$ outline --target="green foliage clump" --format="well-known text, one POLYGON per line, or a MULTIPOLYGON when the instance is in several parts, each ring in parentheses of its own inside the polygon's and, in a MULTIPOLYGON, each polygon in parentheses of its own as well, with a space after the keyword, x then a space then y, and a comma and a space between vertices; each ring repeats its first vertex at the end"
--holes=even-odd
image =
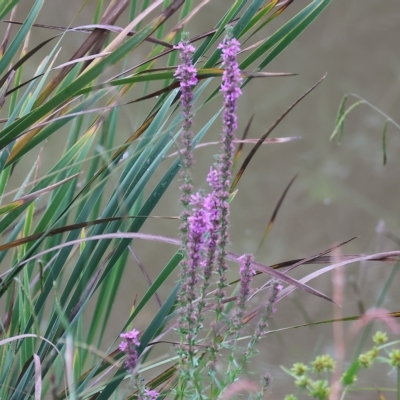
MULTIPOLYGON (((353 392, 361 389, 352 386, 358 381, 357 376, 360 372, 360 367, 367 369, 371 368, 375 362, 392 366, 397 371, 398 383, 397 392, 400 396, 400 350, 396 348, 388 352, 388 348, 399 344, 399 341, 388 342, 388 336, 386 332, 378 331, 373 335, 372 340, 375 345, 364 353, 360 354, 357 358, 347 369, 342 375, 340 380, 342 393, 340 399, 344 400, 351 387, 353 392), (386 355, 381 354, 386 352, 386 355)), ((332 373, 335 372, 335 360, 329 355, 325 354, 317 357, 308 365, 301 363, 295 363, 290 370, 282 367, 283 370, 294 378, 294 384, 299 388, 299 393, 305 392, 312 398, 323 400, 328 400, 332 390, 332 386, 338 382, 332 382, 332 373), (314 376, 309 374, 310 371, 318 376, 314 380, 314 376), (325 375, 325 379, 321 379, 321 375, 325 375)), ((290 395, 286 398, 296 398, 295 395, 290 395)))

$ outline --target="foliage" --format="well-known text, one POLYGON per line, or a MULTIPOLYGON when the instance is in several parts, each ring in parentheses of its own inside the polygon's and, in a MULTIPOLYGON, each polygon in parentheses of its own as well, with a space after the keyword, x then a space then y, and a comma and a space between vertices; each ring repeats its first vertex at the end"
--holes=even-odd
MULTIPOLYGON (((374 345, 371 349, 359 355, 357 359, 345 370, 341 377, 339 382, 332 381, 332 374, 335 370, 335 363, 331 356, 327 355, 319 356, 308 366, 301 363, 295 363, 291 369, 281 368, 287 373, 294 378, 299 393, 303 392, 307 392, 310 397, 322 400, 329 399, 333 386, 340 383, 341 389, 340 400, 345 399, 347 394, 357 392, 361 392, 363 388, 356 385, 358 380, 357 376, 362 373, 362 369, 370 369, 377 363, 387 364, 395 374, 397 378, 397 385, 396 389, 398 399, 400 394, 399 390, 400 384, 400 364, 399 360, 400 350, 397 348, 399 344, 399 340, 388 342, 388 337, 386 333, 381 331, 377 331, 372 338, 374 345), (317 380, 315 380, 309 372, 316 374, 317 380)), ((286 399, 297 399, 294 394, 286 396, 286 399)), ((384 398, 382 394, 379 398, 384 398)))

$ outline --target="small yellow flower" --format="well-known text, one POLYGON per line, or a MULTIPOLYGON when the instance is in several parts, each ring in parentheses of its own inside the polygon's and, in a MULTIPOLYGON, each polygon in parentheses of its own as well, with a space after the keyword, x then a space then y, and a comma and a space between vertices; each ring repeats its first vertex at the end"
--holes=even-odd
POLYGON ((375 344, 380 345, 386 343, 388 340, 387 334, 385 332, 379 331, 378 332, 377 331, 373 337, 373 340, 375 344))
POLYGON ((304 389, 313 385, 314 384, 312 380, 305 375, 304 375, 300 377, 295 381, 296 386, 300 387, 300 388, 304 389))
POLYGON ((400 349, 395 349, 389 354, 390 364, 395 367, 400 368, 400 349))
POLYGON ((328 384, 328 381, 324 380, 319 380, 314 383, 314 384, 310 392, 311 396, 315 398, 317 398, 321 400, 328 400, 331 392, 331 390, 328 384))
POLYGON ((358 361, 362 367, 366 368, 370 367, 375 359, 378 355, 379 350, 378 349, 375 345, 371 350, 367 352, 362 354, 358 357, 358 361))
POLYGON ((369 352, 371 356, 374 359, 378 356, 379 350, 375 345, 369 352))
POLYGON ((302 376, 308 371, 308 367, 305 364, 301 363, 295 363, 291 369, 291 372, 298 377, 302 376))
POLYGON ((313 367, 316 372, 330 371, 334 371, 335 367, 335 362, 332 358, 331 356, 326 354, 326 355, 317 356, 315 360, 311 363, 313 367))
POLYGON ((358 361, 362 367, 367 368, 371 366, 373 361, 368 355, 368 353, 363 353, 358 357, 358 361))

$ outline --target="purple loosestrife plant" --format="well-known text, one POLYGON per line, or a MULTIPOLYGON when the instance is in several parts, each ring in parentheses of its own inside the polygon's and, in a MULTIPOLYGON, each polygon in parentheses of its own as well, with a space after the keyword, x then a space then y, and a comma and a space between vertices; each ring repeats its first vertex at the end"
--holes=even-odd
POLYGON ((154 400, 158 398, 159 394, 157 391, 153 390, 146 389, 143 380, 137 371, 138 367, 138 358, 137 347, 140 346, 139 336, 140 332, 134 328, 131 332, 124 333, 119 336, 124 339, 118 348, 126 354, 125 366, 128 371, 132 374, 132 378, 135 384, 136 388, 138 392, 137 400, 154 400))
POLYGON ((138 339, 140 331, 133 329, 131 332, 124 333, 119 336, 125 340, 120 343, 119 349, 126 354, 125 366, 128 371, 133 374, 137 366, 138 360, 137 346, 141 345, 138 339))
POLYGON ((266 305, 261 314, 260 320, 257 324, 255 331, 251 337, 246 349, 245 348, 243 359, 240 363, 236 363, 236 367, 229 373, 227 384, 234 382, 237 378, 239 374, 243 371, 252 355, 256 354, 255 347, 266 332, 266 329, 268 325, 267 322, 272 316, 276 312, 275 305, 279 294, 283 287, 278 281, 272 280, 271 292, 266 305))
POLYGON ((257 325, 256 329, 248 345, 247 349, 245 353, 245 363, 253 355, 254 349, 257 344, 266 332, 266 329, 268 325, 267 322, 272 316, 276 311, 275 305, 279 294, 283 287, 280 282, 273 281, 271 289, 270 297, 257 325))
POLYGON ((189 234, 190 203, 193 190, 192 177, 190 168, 194 163, 194 159, 192 153, 192 142, 193 138, 192 127, 192 104, 193 96, 192 89, 197 83, 196 70, 192 63, 191 58, 195 48, 191 45, 185 39, 173 48, 180 51, 181 64, 178 66, 174 75, 180 83, 180 101, 183 117, 181 139, 183 147, 181 155, 183 183, 180 187, 181 193, 180 201, 183 207, 183 210, 180 217, 181 221, 180 230, 181 234, 183 258, 180 265, 180 277, 182 284, 179 296, 180 308, 179 333, 180 331, 180 348, 178 352, 181 364, 183 363, 183 358, 187 356, 186 351, 187 347, 184 344, 190 323, 186 313, 188 305, 190 294, 185 291, 185 287, 190 279, 190 264, 188 244, 189 234))
POLYGON ((185 40, 181 42, 174 48, 180 51, 180 58, 182 62, 177 68, 174 75, 180 83, 180 102, 182 109, 183 118, 181 138, 183 146, 181 153, 183 183, 180 188, 182 194, 180 200, 184 209, 181 215, 182 224, 180 229, 181 233, 184 253, 187 240, 189 209, 189 205, 193 190, 192 177, 190 168, 194 163, 194 159, 192 153, 192 145, 193 137, 192 126, 193 122, 192 117, 192 105, 193 95, 192 90, 198 81, 196 75, 197 71, 192 63, 191 56, 196 49, 185 40))
POLYGON ((207 195, 204 200, 204 206, 207 211, 209 225, 208 234, 205 253, 206 253, 202 264, 203 276, 203 281, 200 290, 200 295, 197 312, 198 312, 198 329, 203 319, 202 312, 206 304, 205 300, 207 293, 207 291, 211 283, 212 273, 215 269, 216 261, 216 254, 217 244, 219 240, 220 209, 217 197, 215 195, 215 190, 218 186, 218 175, 217 171, 210 167, 210 171, 207 177, 207 181, 212 190, 212 192, 207 195))
POLYGON ((217 202, 220 209, 219 217, 220 219, 217 264, 219 276, 219 280, 217 296, 216 318, 219 319, 222 312, 222 300, 225 295, 227 262, 226 261, 226 247, 229 243, 229 236, 228 232, 229 222, 229 193, 231 182, 231 170, 233 162, 235 131, 237 127, 236 103, 241 93, 240 87, 242 80, 237 60, 237 56, 240 51, 240 44, 236 39, 228 35, 218 47, 222 52, 222 57, 223 65, 225 69, 222 78, 221 92, 223 93, 224 101, 222 142, 222 150, 217 161, 218 182, 213 187, 217 202))
POLYGON ((240 282, 239 293, 237 297, 235 314, 232 320, 232 329, 235 333, 237 338, 243 325, 242 320, 245 313, 246 307, 246 303, 248 299, 251 289, 251 282, 255 274, 255 270, 252 266, 253 256, 249 254, 244 254, 240 259, 240 268, 239 272, 240 276, 240 282))
POLYGON ((239 274, 240 278, 239 290, 237 295, 234 313, 232 318, 230 321, 230 328, 228 332, 229 335, 234 334, 234 339, 231 348, 231 355, 229 359, 228 374, 227 373, 229 383, 233 383, 235 380, 239 372, 236 367, 235 357, 236 347, 243 325, 243 318, 245 314, 247 304, 251 290, 251 284, 255 271, 252 265, 253 257, 251 254, 246 254, 239 258, 240 264, 239 274))
POLYGON ((188 169, 193 165, 194 161, 192 150, 193 133, 192 130, 192 107, 193 95, 192 88, 198 83, 197 74, 197 69, 192 65, 191 57, 195 50, 194 46, 190 45, 187 41, 183 41, 173 48, 180 51, 180 58, 182 62, 177 68, 174 75, 180 83, 180 101, 182 109, 183 117, 181 140, 184 147, 182 151, 182 162, 184 169, 188 169))
POLYGON ((140 397, 137 398, 140 400, 155 400, 158 398, 159 394, 156 390, 153 390, 145 389, 143 395, 140 397))
POLYGON ((184 182, 180 188, 182 194, 180 199, 183 206, 184 210, 181 216, 182 224, 181 229, 182 235, 182 239, 185 240, 187 231, 187 219, 189 216, 189 205, 193 188, 190 168, 194 163, 194 158, 192 152, 192 147, 193 135, 192 128, 193 122, 192 107, 193 95, 192 90, 198 81, 196 76, 197 72, 196 68, 192 65, 191 57, 196 49, 185 40, 181 42, 174 48, 180 51, 180 58, 182 62, 177 68, 174 75, 180 83, 180 102, 182 110, 183 118, 181 138, 183 148, 181 152, 182 172, 184 182))
POLYGON ((237 128, 237 117, 236 113, 237 105, 237 101, 241 93, 240 87, 242 82, 242 78, 238 64, 237 57, 240 51, 240 44, 229 32, 218 48, 222 50, 222 64, 224 68, 222 80, 221 90, 224 100, 222 144, 221 152, 217 157, 215 168, 209 175, 209 181, 218 211, 215 211, 218 218, 218 234, 216 254, 216 268, 219 276, 219 280, 217 285, 214 329, 213 344, 211 348, 211 359, 209 365, 211 370, 215 367, 216 355, 219 347, 217 331, 223 312, 223 300, 225 295, 227 263, 226 258, 227 258, 226 247, 229 243, 229 192, 231 184, 231 170, 233 163, 235 131, 237 128))
MULTIPOLYGON (((181 215, 181 230, 183 259, 180 266, 181 291, 179 296, 180 310, 179 324, 180 344, 177 350, 180 360, 179 379, 176 396, 181 399, 186 398, 194 390, 198 396, 202 397, 202 381, 195 349, 197 335, 201 328, 208 289, 212 282, 212 272, 218 273, 217 286, 215 293, 215 320, 211 325, 214 331, 209 352, 209 375, 216 379, 215 370, 217 354, 221 347, 222 333, 226 327, 221 326, 224 309, 223 305, 226 285, 227 257, 226 247, 229 243, 229 201, 231 181, 231 170, 233 162, 235 131, 237 127, 237 101, 241 93, 240 87, 242 79, 237 60, 237 56, 240 51, 239 42, 228 33, 220 46, 224 70, 221 88, 224 100, 222 147, 214 165, 206 178, 211 190, 206 196, 201 193, 193 194, 193 188, 190 168, 194 162, 192 154, 192 122, 191 103, 193 98, 192 87, 197 84, 196 71, 191 62, 191 58, 194 48, 184 41, 174 48, 180 50, 181 65, 177 69, 175 75, 180 82, 181 92, 181 105, 183 110, 182 141, 183 145, 182 160, 184 182, 181 186, 181 203, 184 209, 181 215), (202 276, 202 283, 197 290, 198 278, 202 276)), ((236 342, 240 334, 242 323, 251 289, 250 285, 255 272, 252 266, 253 259, 252 255, 246 254, 240 258, 240 282, 235 311, 230 326, 228 335, 234 333, 235 337, 227 373, 223 379, 219 381, 217 391, 234 382, 252 354, 267 325, 267 320, 274 311, 274 305, 281 286, 274 282, 271 296, 244 354, 244 361, 239 364, 234 362, 236 342)), ((215 390, 212 384, 210 390, 215 390)))
POLYGON ((191 215, 188 219, 189 225, 189 229, 187 249, 188 253, 188 270, 185 279, 182 283, 182 288, 186 295, 186 306, 184 310, 186 322, 185 327, 187 332, 186 341, 188 348, 188 354, 191 359, 194 354, 193 347, 195 343, 195 336, 198 330, 198 311, 195 305, 195 301, 197 297, 196 290, 196 285, 198 280, 199 268, 203 263, 203 256, 205 239, 205 235, 210 228, 209 215, 207 209, 204 205, 205 199, 201 194, 197 193, 196 195, 192 195, 191 203, 192 207, 191 215))

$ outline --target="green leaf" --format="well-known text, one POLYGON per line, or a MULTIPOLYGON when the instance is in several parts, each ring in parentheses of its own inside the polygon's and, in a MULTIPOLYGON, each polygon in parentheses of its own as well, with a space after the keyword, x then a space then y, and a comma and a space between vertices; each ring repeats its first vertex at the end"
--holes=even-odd
MULTIPOLYGON (((342 99, 340 104, 339 107, 335 122, 335 128, 338 126, 344 113, 345 105, 348 97, 346 94, 342 99)), ((339 143, 341 143, 344 133, 344 119, 340 125, 339 143)))
POLYGON ((58 93, 44 104, 30 113, 26 116, 15 122, 7 128, 2 131, 2 135, 0 139, 0 148, 11 141, 17 136, 21 134, 33 124, 50 112, 54 110, 74 95, 81 89, 86 86, 100 75, 105 68, 117 62, 140 44, 158 27, 160 23, 164 22, 162 19, 158 18, 149 24, 130 38, 114 51, 110 54, 102 59, 92 67, 87 69, 83 74, 79 76, 69 85, 64 89, 58 93))
POLYGON ((383 165, 386 165, 387 161, 386 141, 386 135, 388 123, 389 121, 386 120, 384 124, 382 135, 382 141, 383 159, 383 165))
MULTIPOLYGON (((148 327, 140 338, 140 345, 138 349, 139 356, 147 346, 150 341, 162 325, 165 318, 168 314, 170 310, 175 302, 177 294, 179 290, 179 284, 176 284, 172 290, 168 298, 164 303, 162 307, 158 312, 155 317, 151 322, 148 327)), ((107 400, 111 395, 117 388, 124 378, 125 374, 122 374, 124 367, 121 367, 112 380, 103 389, 97 398, 97 400, 107 400)))
POLYGON ((298 36, 319 14, 330 2, 330 0, 315 0, 280 28, 246 58, 240 65, 240 69, 246 69, 254 62, 268 51, 274 47, 277 46, 274 52, 272 52, 261 62, 257 68, 258 71, 268 64, 274 58, 298 36))
POLYGON ((330 137, 331 142, 337 135, 337 134, 342 127, 345 119, 354 109, 360 105, 365 103, 364 100, 361 100, 351 105, 342 115, 337 123, 333 132, 330 137))
MULTIPOLYGON (((12 41, 10 45, 3 56, 0 60, 0 74, 4 73, 15 55, 16 55, 19 48, 22 44, 25 38, 32 26, 45 0, 36 0, 24 23, 12 41)), ((4 10, 0 11, 0 18, 3 18, 4 10)))

